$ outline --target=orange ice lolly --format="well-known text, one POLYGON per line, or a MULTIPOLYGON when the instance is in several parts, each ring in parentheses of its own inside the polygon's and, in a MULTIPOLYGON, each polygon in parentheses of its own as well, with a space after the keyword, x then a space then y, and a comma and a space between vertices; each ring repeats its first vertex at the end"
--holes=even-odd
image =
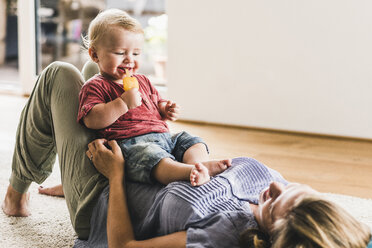
POLYGON ((125 91, 127 91, 133 88, 135 88, 139 89, 139 84, 136 78, 137 77, 130 76, 130 75, 127 69, 125 69, 126 72, 124 77, 123 80, 123 87, 125 91))

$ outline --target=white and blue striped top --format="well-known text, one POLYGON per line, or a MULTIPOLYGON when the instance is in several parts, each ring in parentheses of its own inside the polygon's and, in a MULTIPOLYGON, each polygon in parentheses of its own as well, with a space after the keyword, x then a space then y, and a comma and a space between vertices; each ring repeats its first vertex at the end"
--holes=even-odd
POLYGON ((258 203, 258 199, 259 193, 273 181, 277 181, 288 184, 279 173, 267 167, 254 159, 241 157, 233 159, 231 167, 227 170, 214 178, 208 183, 198 187, 192 187, 188 182, 175 182, 170 184, 158 193, 153 204, 144 220, 138 229, 139 237, 143 239, 171 233, 182 230, 187 230, 187 247, 238 247, 239 234, 247 228, 257 226, 248 203, 258 203))

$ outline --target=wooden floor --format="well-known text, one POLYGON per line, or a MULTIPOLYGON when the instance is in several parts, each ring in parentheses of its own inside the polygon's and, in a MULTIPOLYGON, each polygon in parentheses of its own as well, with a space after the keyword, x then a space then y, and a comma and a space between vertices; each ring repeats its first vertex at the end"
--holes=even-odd
POLYGON ((214 158, 236 157, 241 156, 252 157, 262 162, 268 166, 282 173, 285 178, 290 181, 308 184, 319 191, 343 194, 366 198, 372 198, 372 141, 356 140, 348 139, 275 132, 271 131, 240 128, 182 122, 178 122, 170 123, 170 127, 173 132, 184 130, 201 137, 205 140, 209 147, 211 157, 214 158))

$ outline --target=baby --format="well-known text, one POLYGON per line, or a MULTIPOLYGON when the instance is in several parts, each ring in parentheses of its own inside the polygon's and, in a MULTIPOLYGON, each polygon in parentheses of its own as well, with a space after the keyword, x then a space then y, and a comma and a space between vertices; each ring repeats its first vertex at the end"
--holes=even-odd
POLYGON ((231 159, 217 160, 210 160, 207 146, 201 138, 192 136, 186 132, 171 135, 165 120, 177 120, 179 113, 179 106, 171 101, 162 99, 157 90, 145 75, 135 74, 139 67, 139 59, 144 41, 144 33, 140 24, 125 12, 117 9, 109 9, 99 14, 90 24, 86 41, 90 57, 98 66, 100 72, 85 83, 81 90, 79 97, 80 102, 79 107, 78 122, 91 129, 96 129, 100 137, 110 140, 115 139, 121 148, 125 158, 126 174, 129 180, 139 182, 152 183, 156 180, 164 185, 174 181, 187 180, 194 186, 199 186, 209 181, 210 177, 222 172, 231 165, 231 159), (125 91, 123 87, 123 77, 132 76, 138 80, 139 89, 135 88, 125 91))

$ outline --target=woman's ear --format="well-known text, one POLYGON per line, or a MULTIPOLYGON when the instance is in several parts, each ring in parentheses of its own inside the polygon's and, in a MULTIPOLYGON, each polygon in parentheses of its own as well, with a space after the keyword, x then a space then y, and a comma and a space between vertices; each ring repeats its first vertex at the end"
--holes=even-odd
POLYGON ((97 53, 93 47, 90 47, 88 50, 89 56, 91 57, 92 61, 97 62, 95 63, 99 62, 99 61, 97 53))

